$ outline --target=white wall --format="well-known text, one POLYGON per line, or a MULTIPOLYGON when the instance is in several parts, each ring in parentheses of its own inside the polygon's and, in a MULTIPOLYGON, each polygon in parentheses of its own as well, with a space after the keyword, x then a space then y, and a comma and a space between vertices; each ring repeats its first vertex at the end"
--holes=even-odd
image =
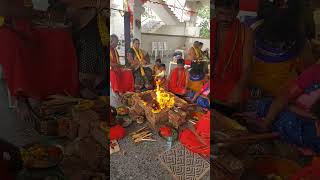
POLYGON ((211 49, 210 48, 210 39, 197 38, 182 36, 160 35, 152 34, 142 33, 142 41, 141 45, 142 49, 143 49, 151 54, 152 50, 152 42, 167 42, 168 46, 168 49, 174 50, 177 49, 181 49, 186 50, 192 46, 194 41, 199 41, 204 43, 203 50, 204 50, 207 48, 211 49))
POLYGON ((153 33, 158 34, 167 34, 171 35, 184 36, 185 34, 185 25, 183 24, 179 25, 175 25, 171 26, 169 25, 165 25, 161 27, 156 31, 153 33))
POLYGON ((151 54, 152 50, 152 42, 167 42, 168 46, 168 49, 173 49, 171 50, 180 49, 184 47, 186 41, 186 37, 180 36, 168 36, 164 35, 148 34, 144 34, 143 32, 142 36, 141 45, 142 49, 143 49, 151 54))
POLYGON ((181 23, 180 25, 171 26, 165 25, 161 27, 153 33, 158 34, 165 34, 181 36, 185 36, 198 37, 200 33, 200 27, 191 27, 185 26, 185 23, 181 23))

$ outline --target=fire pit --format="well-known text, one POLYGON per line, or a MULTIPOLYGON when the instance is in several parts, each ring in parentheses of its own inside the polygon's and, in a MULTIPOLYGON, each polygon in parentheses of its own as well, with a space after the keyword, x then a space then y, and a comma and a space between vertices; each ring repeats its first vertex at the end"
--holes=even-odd
POLYGON ((159 82, 157 82, 157 87, 155 90, 151 90, 133 95, 133 98, 135 102, 133 108, 135 112, 139 113, 144 112, 144 114, 149 122, 151 126, 151 127, 155 129, 158 125, 164 123, 168 121, 168 113, 171 108, 176 107, 182 107, 188 104, 187 103, 187 102, 171 93, 166 91, 163 89, 159 87, 159 82))

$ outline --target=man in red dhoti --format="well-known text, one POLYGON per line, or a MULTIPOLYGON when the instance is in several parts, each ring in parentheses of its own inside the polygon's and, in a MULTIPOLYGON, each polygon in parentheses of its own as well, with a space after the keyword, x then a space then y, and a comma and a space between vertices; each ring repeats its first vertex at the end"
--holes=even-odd
POLYGON ((216 16, 211 22, 212 32, 211 41, 212 53, 214 58, 211 62, 213 66, 212 84, 213 90, 213 103, 220 107, 220 105, 233 108, 238 107, 245 101, 249 93, 247 88, 251 63, 253 55, 252 51, 253 41, 253 32, 243 24, 236 18, 239 11, 239 0, 231 0, 227 1, 221 0, 215 0, 216 16))
POLYGON ((187 91, 187 86, 189 78, 189 74, 187 70, 184 67, 184 60, 182 59, 178 59, 177 62, 177 67, 174 69, 172 71, 169 77, 168 87, 171 92, 178 95, 186 95, 187 91))
POLYGON ((110 67, 111 65, 110 72, 110 81, 113 92, 117 93, 121 93, 130 91, 134 91, 134 79, 132 73, 133 72, 129 69, 123 69, 120 64, 119 55, 116 49, 117 46, 119 41, 118 42, 118 37, 115 35, 111 35, 110 48, 110 67))

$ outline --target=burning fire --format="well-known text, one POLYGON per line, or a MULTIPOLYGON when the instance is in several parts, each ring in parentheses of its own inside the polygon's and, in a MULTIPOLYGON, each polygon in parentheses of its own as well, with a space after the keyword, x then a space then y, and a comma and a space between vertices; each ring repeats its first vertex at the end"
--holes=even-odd
POLYGON ((153 109, 153 113, 159 113, 162 109, 169 108, 169 109, 173 107, 174 105, 174 97, 170 96, 170 94, 166 92, 163 88, 160 87, 161 80, 157 80, 156 83, 156 100, 158 103, 160 108, 156 109, 153 109))

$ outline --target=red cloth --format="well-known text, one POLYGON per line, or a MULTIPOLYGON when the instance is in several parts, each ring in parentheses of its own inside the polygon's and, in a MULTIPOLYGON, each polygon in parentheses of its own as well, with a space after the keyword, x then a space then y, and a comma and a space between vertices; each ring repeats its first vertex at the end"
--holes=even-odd
POLYGON ((248 11, 257 12, 259 4, 259 0, 240 0, 240 10, 244 11, 248 11))
POLYGON ((118 125, 111 127, 110 130, 110 140, 117 140, 123 138, 125 135, 125 130, 122 126, 118 125))
POLYGON ((166 137, 170 137, 172 134, 172 132, 170 128, 166 126, 164 126, 160 128, 160 132, 162 136, 166 137))
POLYGON ((210 112, 208 111, 207 115, 202 116, 201 120, 195 125, 196 132, 205 143, 205 144, 202 143, 191 130, 187 128, 183 130, 180 134, 179 139, 181 143, 182 144, 189 150, 192 152, 200 154, 204 156, 209 156, 210 154, 210 112))
POLYGON ((294 175, 290 180, 299 180, 303 179, 308 180, 318 180, 320 176, 320 163, 318 158, 315 158, 312 162, 312 164, 311 165, 304 168, 294 175))
MULTIPOLYGON (((213 98, 221 102, 226 102, 230 94, 231 94, 237 83, 240 79, 242 74, 242 62, 244 42, 244 26, 239 20, 235 20, 230 29, 227 33, 226 38, 224 42, 224 47, 220 48, 219 53, 219 60, 213 59, 211 62, 214 69, 214 75, 212 76, 211 83, 213 90, 213 98), (238 38, 236 37, 238 33, 238 38)), ((216 19, 211 20, 211 34, 214 34, 214 36, 211 36, 211 54, 215 57, 216 42, 216 38, 215 33, 216 35, 217 26, 216 19)), ((250 95, 248 89, 243 95, 243 101, 250 95)))
MULTIPOLYGON (((134 90, 134 79, 132 71, 129 69, 125 69, 112 67, 112 68, 110 71, 110 80, 112 89, 114 92, 118 92, 122 93, 127 92, 133 92, 134 90)), ((111 58, 112 56, 111 61, 113 63, 119 63, 117 57, 119 57, 118 52, 115 50, 111 49, 110 52, 111 58)))
POLYGON ((175 68, 171 73, 168 85, 169 90, 173 93, 175 94, 179 94, 181 95, 186 93, 184 92, 187 85, 186 82, 187 75, 187 71, 183 68, 184 69, 175 68))
POLYGON ((110 80, 113 92, 120 92, 122 93, 127 92, 133 92, 134 90, 134 78, 131 70, 129 69, 123 69, 117 68, 119 69, 114 69, 110 70, 110 80))
POLYGON ((196 131, 199 135, 206 143, 206 145, 210 146, 210 111, 207 111, 209 112, 201 117, 201 118, 195 126, 196 131))
POLYGON ((185 59, 185 65, 191 65, 192 61, 193 60, 185 59))
POLYGON ((0 27, 0 63, 3 67, 4 77, 12 95, 17 95, 18 90, 22 90, 24 95, 37 99, 45 97, 52 94, 57 94, 67 92, 73 95, 77 95, 78 91, 78 74, 76 54, 72 39, 71 34, 64 30, 60 29, 37 28, 32 26, 28 23, 20 21, 22 22, 17 22, 17 31, 24 36, 26 40, 22 40, 17 33, 6 27, 0 27))

